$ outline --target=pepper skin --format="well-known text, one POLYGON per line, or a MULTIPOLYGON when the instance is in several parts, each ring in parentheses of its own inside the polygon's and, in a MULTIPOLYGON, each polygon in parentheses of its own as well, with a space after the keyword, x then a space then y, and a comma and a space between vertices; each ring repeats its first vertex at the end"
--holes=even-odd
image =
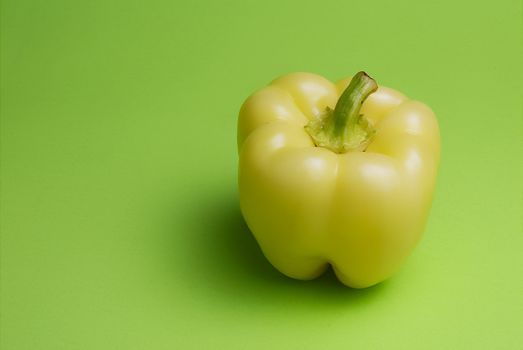
POLYGON ((390 277, 412 251, 422 235, 430 209, 439 161, 440 145, 439 127, 433 111, 422 103, 409 99, 398 91, 380 86, 364 100, 359 113, 374 130, 364 148, 338 152, 316 144, 306 127, 328 110, 336 110, 338 100, 351 81, 350 77, 334 83, 318 75, 307 73, 292 73, 279 78, 249 97, 241 107, 238 122, 239 176, 240 206, 246 222, 266 257, 274 267, 289 277, 306 280, 319 276, 331 265, 338 279, 347 286, 358 288, 369 287, 390 277))

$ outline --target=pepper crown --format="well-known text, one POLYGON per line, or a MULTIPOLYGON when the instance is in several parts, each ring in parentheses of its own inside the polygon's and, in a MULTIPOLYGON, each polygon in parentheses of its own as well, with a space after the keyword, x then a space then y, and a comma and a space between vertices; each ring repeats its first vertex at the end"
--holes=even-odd
POLYGON ((360 70, 351 80, 348 86, 341 95, 337 102, 334 110, 328 107, 324 112, 309 122, 305 128, 317 146, 327 148, 337 153, 343 153, 351 151, 364 151, 370 142, 375 133, 375 129, 371 124, 360 112, 361 106, 368 96, 377 90, 378 86, 374 80, 364 72, 360 70))

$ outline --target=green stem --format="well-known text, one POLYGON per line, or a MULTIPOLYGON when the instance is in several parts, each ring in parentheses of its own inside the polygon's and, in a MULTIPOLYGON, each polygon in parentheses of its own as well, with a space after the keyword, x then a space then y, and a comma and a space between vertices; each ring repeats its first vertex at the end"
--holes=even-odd
POLYGON ((375 81, 363 71, 359 71, 353 78, 338 100, 334 110, 329 109, 317 118, 313 120, 305 127, 313 139, 317 146, 329 148, 337 153, 342 153, 350 151, 361 151, 365 149, 375 132, 374 129, 364 116, 360 115, 360 110, 363 103, 369 95, 376 91, 378 87, 375 81))
POLYGON ((359 112, 363 103, 369 95, 377 90, 377 85, 375 81, 363 71, 360 71, 353 77, 348 86, 344 91, 337 102, 336 106, 333 113, 333 117, 335 122, 334 130, 337 135, 342 135, 347 127, 351 130, 353 130, 357 124, 360 116, 359 112))

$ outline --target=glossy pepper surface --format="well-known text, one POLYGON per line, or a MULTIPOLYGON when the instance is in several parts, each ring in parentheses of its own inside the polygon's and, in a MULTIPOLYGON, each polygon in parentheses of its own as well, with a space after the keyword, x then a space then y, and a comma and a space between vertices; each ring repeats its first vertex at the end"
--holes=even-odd
POLYGON ((411 252, 422 235, 431 204, 439 160, 440 140, 438 124, 434 114, 425 104, 410 99, 398 91, 377 85, 366 73, 360 72, 353 76, 334 83, 318 75, 307 73, 293 73, 280 77, 250 96, 241 107, 238 122, 239 176, 240 207, 246 221, 268 261, 285 275, 299 279, 312 279, 321 275, 330 264, 341 282, 351 287, 360 288, 371 286, 391 276, 411 252))

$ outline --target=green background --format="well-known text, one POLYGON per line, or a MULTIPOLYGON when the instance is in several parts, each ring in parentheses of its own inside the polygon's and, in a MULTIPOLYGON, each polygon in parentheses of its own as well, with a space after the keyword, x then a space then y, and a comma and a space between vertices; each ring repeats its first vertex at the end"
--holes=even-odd
POLYGON ((427 349, 516 349, 523 343, 523 309, 522 66, 522 20, 521 1, 288 1, 129 1, 1 0, 1 350, 72 349, 427 349), (397 276, 368 290, 351 290, 340 285, 330 273, 310 283, 291 280, 279 274, 264 259, 240 216, 236 183, 236 118, 240 105, 250 93, 280 75, 294 71, 311 71, 335 80, 364 68, 381 83, 429 104, 438 116, 442 134, 442 160, 434 204, 423 241, 397 276))

